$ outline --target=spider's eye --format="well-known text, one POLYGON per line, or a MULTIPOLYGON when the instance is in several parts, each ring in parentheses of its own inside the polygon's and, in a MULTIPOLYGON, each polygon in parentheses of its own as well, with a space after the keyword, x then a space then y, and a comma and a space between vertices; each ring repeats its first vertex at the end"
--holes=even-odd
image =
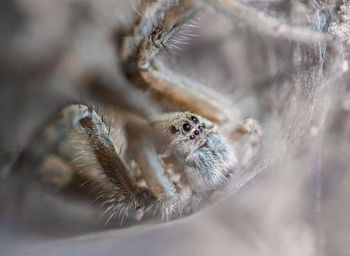
POLYGON ((192 116, 191 118, 194 123, 197 123, 198 121, 197 117, 196 116, 192 116))
POLYGON ((173 134, 174 134, 178 131, 175 126, 171 126, 170 128, 170 132, 173 134))
POLYGON ((153 32, 153 34, 151 36, 153 44, 157 47, 160 47, 162 42, 161 43, 162 36, 161 32, 157 30, 158 31, 153 32))
POLYGON ((189 123, 185 123, 183 126, 183 130, 187 132, 191 130, 191 127, 189 123))

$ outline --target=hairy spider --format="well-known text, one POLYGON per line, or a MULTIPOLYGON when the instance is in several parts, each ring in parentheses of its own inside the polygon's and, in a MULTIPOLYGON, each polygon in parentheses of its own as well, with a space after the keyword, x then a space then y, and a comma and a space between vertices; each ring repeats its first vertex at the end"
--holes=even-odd
MULTIPOLYGON (((53 133, 62 135, 60 139, 75 131, 75 136, 83 134, 74 144, 91 153, 90 159, 94 159, 102 170, 102 174, 97 174, 96 170, 81 174, 91 183, 100 189, 98 193, 111 213, 110 217, 117 215, 126 216, 130 215, 140 218, 146 212, 159 212, 166 219, 186 213, 190 213, 198 209, 201 199, 211 196, 216 190, 223 186, 235 172, 238 162, 237 156, 234 146, 212 122, 202 116, 189 112, 175 112, 156 115, 149 121, 129 114, 118 113, 119 118, 123 115, 129 153, 125 156, 118 152, 109 128, 105 124, 101 117, 95 112, 93 108, 83 104, 74 104, 66 107, 60 111, 57 119, 44 130, 35 141, 45 141, 41 147, 36 147, 34 151, 47 150, 53 133), (82 140, 86 141, 87 145, 82 144, 82 140)), ((237 126, 232 133, 241 136, 245 134, 251 134, 252 149, 257 146, 253 143, 259 142, 260 135, 257 124, 252 119, 248 119, 237 126)), ((52 139, 56 141, 57 137, 52 139)))
POLYGON ((168 51, 167 43, 175 32, 181 30, 185 24, 190 23, 194 16, 203 9, 212 8, 230 17, 241 20, 254 27, 261 32, 304 43, 332 42, 333 38, 331 35, 282 24, 276 19, 266 15, 238 1, 216 0, 205 0, 157 1, 145 0, 137 11, 137 15, 133 27, 127 31, 119 31, 117 38, 118 58, 125 76, 118 79, 119 88, 109 88, 97 78, 90 78, 88 89, 97 98, 102 98, 104 103, 113 105, 119 108, 111 115, 120 120, 116 123, 125 130, 126 152, 122 151, 110 132, 114 127, 108 128, 102 115, 97 114, 93 107, 81 103, 65 106, 44 130, 32 139, 20 155, 13 167, 14 172, 19 172, 25 167, 36 167, 43 160, 46 153, 54 151, 60 141, 65 140, 74 131, 84 135, 83 140, 89 144, 81 147, 92 153, 92 157, 101 169, 101 173, 77 171, 96 187, 110 217, 131 215, 139 219, 145 214, 159 211, 164 219, 190 213, 197 210, 205 201, 223 188, 234 174, 252 158, 242 158, 234 143, 246 135, 252 156, 260 146, 260 130, 256 121, 249 119, 237 124, 232 114, 230 101, 223 95, 189 78, 174 72, 168 68, 155 57, 162 48, 168 51), (153 102, 160 98, 167 106, 176 105, 174 112, 165 112, 160 108, 155 108, 153 102), (148 91, 152 100, 140 93, 139 89, 148 91), (187 112, 178 112, 185 108, 187 112))

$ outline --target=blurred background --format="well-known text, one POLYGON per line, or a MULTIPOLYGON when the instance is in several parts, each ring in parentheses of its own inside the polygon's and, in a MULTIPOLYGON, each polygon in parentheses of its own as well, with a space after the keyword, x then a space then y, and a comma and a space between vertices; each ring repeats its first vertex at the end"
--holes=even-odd
POLYGON ((139 1, 107 0, 3 0, 0 9, 0 247, 1 255, 165 255, 350 255, 350 76, 348 71, 350 35, 350 4, 346 1, 299 0, 295 1, 271 0, 242 1, 286 23, 335 35, 338 39, 332 44, 305 44, 282 39, 278 35, 263 33, 241 19, 229 18, 209 8, 196 16, 197 28, 191 28, 191 33, 196 35, 186 39, 187 45, 176 45, 176 39, 169 43, 170 54, 163 50, 157 57, 173 70, 199 81, 225 95, 232 103, 232 115, 238 120, 251 117, 257 120, 262 126, 264 147, 257 160, 241 175, 233 180, 224 197, 198 213, 166 223, 156 219, 139 223, 128 219, 123 227, 115 223, 106 226, 100 209, 84 198, 67 196, 63 189, 32 182, 27 177, 41 170, 28 170, 27 174, 11 177, 10 167, 17 155, 34 135, 40 132, 45 122, 57 113, 58 109, 68 103, 82 101, 103 108, 107 108, 102 100, 97 101, 84 91, 84 84, 89 82, 86 77, 97 72, 117 78, 115 83, 124 75, 118 64, 117 47, 114 36, 117 31, 131 29, 139 1))

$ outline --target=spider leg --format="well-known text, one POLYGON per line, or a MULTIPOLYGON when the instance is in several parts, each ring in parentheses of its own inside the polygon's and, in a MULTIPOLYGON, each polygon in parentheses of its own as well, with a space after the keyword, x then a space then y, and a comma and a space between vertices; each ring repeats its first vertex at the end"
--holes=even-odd
POLYGON ((86 135, 92 150, 98 162, 101 166, 104 173, 113 184, 118 188, 119 192, 125 199, 127 201, 137 200, 137 195, 135 195, 135 188, 130 179, 128 175, 129 171, 128 167, 125 162, 123 158, 122 159, 116 151, 114 144, 111 139, 109 135, 109 131, 95 111, 91 109, 85 109, 85 113, 79 120, 79 122, 84 131, 86 135))
POLYGON ((229 133, 229 138, 233 141, 235 141, 241 145, 240 147, 239 168, 245 167, 249 165, 251 161, 257 154, 261 149, 263 141, 262 142, 261 136, 262 134, 261 129, 257 121, 253 119, 249 118, 242 121, 232 129, 229 133))
POLYGON ((103 104, 108 104, 116 106, 119 109, 127 111, 146 119, 151 119, 154 115, 159 114, 160 110, 158 108, 144 92, 130 85, 129 81, 126 80, 124 76, 115 73, 111 71, 96 69, 88 74, 82 87, 83 90, 88 93, 88 97, 93 100, 101 102, 103 104))
POLYGON ((198 82, 180 74, 175 73, 166 67, 160 62, 153 60, 151 66, 140 71, 142 77, 147 84, 152 88, 153 92, 160 94, 165 98, 171 102, 181 103, 180 104, 193 112, 197 113, 210 120, 217 123, 225 123, 229 122, 231 118, 230 113, 228 110, 232 108, 230 102, 223 96, 212 89, 198 82))
POLYGON ((202 8, 199 4, 199 0, 185 0, 170 4, 169 8, 163 8, 161 12, 162 5, 155 4, 162 1, 156 1, 152 4, 144 4, 139 16, 135 23, 134 29, 121 39, 119 50, 119 55, 122 61, 124 70, 128 78, 139 84, 141 79, 141 88, 150 89, 153 95, 160 95, 170 102, 175 102, 213 121, 220 123, 224 123, 230 121, 230 114, 226 110, 231 107, 229 101, 225 101, 225 99, 214 90, 207 87, 191 79, 176 73, 167 68, 162 63, 154 61, 154 58, 174 32, 182 26, 185 22, 189 20, 202 8))
POLYGON ((157 156, 157 154, 153 145, 147 138, 143 137, 134 137, 130 143, 133 153, 135 157, 136 161, 140 167, 142 174, 151 190, 158 200, 169 199, 173 197, 176 191, 175 187, 170 182, 167 178, 164 170, 157 156))
POLYGON ((178 187, 169 179, 169 173, 166 173, 165 168, 161 162, 155 147, 155 143, 160 142, 160 138, 154 138, 154 134, 160 134, 159 131, 154 132, 149 124, 145 122, 132 121, 127 125, 128 139, 129 145, 133 155, 148 186, 152 193, 157 199, 157 205, 163 216, 163 218, 168 219, 174 213, 180 213, 186 205, 186 201, 192 196, 188 186, 178 187))
POLYGON ((198 0, 185 0, 165 2, 161 0, 154 1, 144 1, 136 19, 132 30, 124 35, 121 35, 121 39, 119 43, 119 56, 123 64, 124 71, 129 78, 137 73, 139 68, 147 66, 150 64, 150 60, 160 51, 162 47, 174 32, 178 29, 195 14, 199 10, 198 5, 198 0))
POLYGON ((244 136, 247 135, 251 136, 253 138, 257 141, 259 141, 261 138, 261 130, 259 125, 257 121, 253 119, 249 118, 247 119, 242 121, 237 125, 235 127, 230 133, 230 134, 229 138, 233 140, 238 140, 244 136))
MULTIPOLYGON (((62 109, 54 120, 40 133, 31 140, 21 153, 13 167, 13 172, 18 173, 27 170, 35 170, 42 161, 46 154, 54 151, 60 141, 64 139, 73 130, 82 131, 86 138, 96 159, 107 179, 106 185, 103 188, 113 210, 121 211, 123 215, 131 212, 135 212, 138 208, 149 206, 156 199, 151 195, 146 193, 145 191, 138 189, 129 176, 130 171, 124 160, 116 151, 114 144, 111 139, 108 129, 94 110, 90 107, 80 104, 75 105, 70 105, 62 109)), ((28 176, 28 172, 23 174, 28 176)))

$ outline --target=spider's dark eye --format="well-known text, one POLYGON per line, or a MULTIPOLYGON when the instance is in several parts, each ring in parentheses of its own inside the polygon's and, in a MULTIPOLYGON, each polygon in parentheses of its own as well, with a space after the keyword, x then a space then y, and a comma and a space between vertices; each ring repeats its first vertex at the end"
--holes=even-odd
POLYGON ((154 33, 153 31, 151 38, 153 43, 156 47, 160 47, 160 46, 162 42, 160 41, 162 38, 162 33, 161 35, 160 31, 155 31, 154 33))
POLYGON ((170 132, 173 134, 174 134, 178 131, 177 130, 175 126, 171 126, 170 128, 170 132))
POLYGON ((197 117, 196 116, 192 116, 191 118, 194 123, 197 123, 198 121, 197 117))
POLYGON ((189 123, 185 123, 183 126, 183 130, 187 132, 191 130, 191 127, 189 123))

